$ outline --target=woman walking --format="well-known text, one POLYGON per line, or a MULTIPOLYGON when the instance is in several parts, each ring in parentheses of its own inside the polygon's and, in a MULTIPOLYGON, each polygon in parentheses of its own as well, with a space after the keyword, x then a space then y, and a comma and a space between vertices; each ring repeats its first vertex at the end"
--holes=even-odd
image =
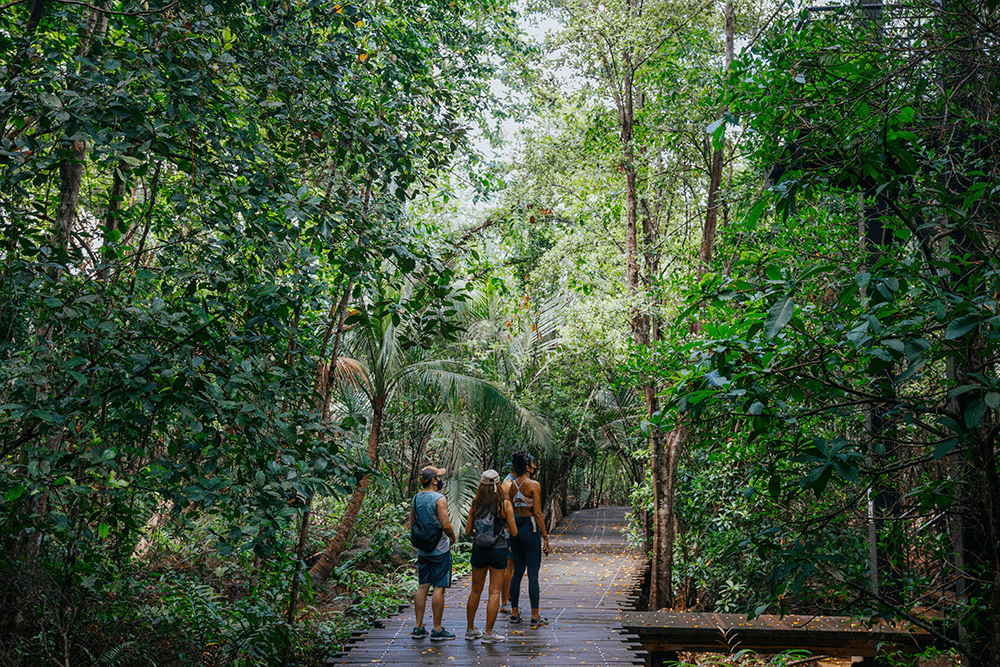
POLYGON ((473 576, 467 608, 467 629, 465 637, 468 641, 482 637, 482 643, 493 643, 506 641, 506 637, 495 632, 494 627, 499 610, 503 577, 507 562, 506 532, 517 535, 517 528, 511 503, 501 492, 499 473, 491 469, 483 472, 477 493, 472 503, 466 526, 466 534, 474 537, 471 562, 473 576), (489 588, 485 633, 475 628, 475 616, 479 604, 487 573, 489 573, 489 588))
POLYGON ((538 469, 534 457, 523 452, 515 452, 512 458, 516 478, 509 487, 509 494, 512 502, 517 532, 512 534, 511 547, 513 554, 513 572, 510 585, 510 598, 512 606, 511 624, 523 621, 519 611, 520 583, 527 570, 529 598, 532 610, 530 623, 533 628, 548 624, 548 620, 540 616, 540 592, 538 580, 542 552, 549 554, 549 542, 541 507, 541 484, 529 477, 538 469))

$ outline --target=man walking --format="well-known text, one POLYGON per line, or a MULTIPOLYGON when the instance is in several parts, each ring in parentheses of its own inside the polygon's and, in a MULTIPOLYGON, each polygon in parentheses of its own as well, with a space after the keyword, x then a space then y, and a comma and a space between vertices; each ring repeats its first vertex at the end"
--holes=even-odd
POLYGON ((452 561, 450 549, 456 538, 449 518, 446 497, 439 492, 443 487, 442 475, 447 471, 429 465, 421 471, 419 477, 423 490, 415 495, 410 508, 410 527, 415 523, 441 525, 442 535, 434 551, 418 550, 418 586, 414 601, 416 624, 411 633, 412 638, 421 639, 429 635, 432 641, 455 640, 455 635, 444 629, 441 624, 444 606, 444 593, 451 583, 452 561), (424 627, 423 620, 428 592, 433 586, 432 603, 433 628, 429 634, 424 627))

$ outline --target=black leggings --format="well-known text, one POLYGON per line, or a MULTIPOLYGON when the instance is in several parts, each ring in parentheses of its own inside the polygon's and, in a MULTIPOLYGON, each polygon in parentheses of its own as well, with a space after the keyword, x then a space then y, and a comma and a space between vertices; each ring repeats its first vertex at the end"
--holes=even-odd
POLYGON ((513 572, 510 587, 510 600, 513 607, 519 607, 520 584, 526 569, 528 576, 528 586, 529 598, 532 610, 539 608, 540 591, 539 587, 538 576, 541 563, 541 540, 540 533, 532 531, 531 517, 525 517, 517 515, 515 519, 518 531, 517 535, 511 541, 511 547, 513 563, 513 572))

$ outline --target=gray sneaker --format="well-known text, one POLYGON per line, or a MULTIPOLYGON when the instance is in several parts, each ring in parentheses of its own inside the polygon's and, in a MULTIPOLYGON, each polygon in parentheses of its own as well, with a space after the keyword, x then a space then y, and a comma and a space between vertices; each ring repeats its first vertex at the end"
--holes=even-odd
POLYGON ((506 641, 506 637, 497 633, 495 630, 491 633, 487 633, 483 635, 481 640, 483 644, 488 644, 504 642, 506 641))
POLYGON ((465 640, 474 640, 479 638, 483 636, 483 631, 475 628, 471 630, 467 630, 464 636, 465 640))

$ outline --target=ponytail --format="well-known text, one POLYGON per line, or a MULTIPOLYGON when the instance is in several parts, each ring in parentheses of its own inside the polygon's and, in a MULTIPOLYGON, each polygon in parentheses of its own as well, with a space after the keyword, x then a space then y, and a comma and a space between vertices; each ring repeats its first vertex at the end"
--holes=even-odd
POLYGON ((523 451, 517 451, 512 454, 511 462, 515 472, 518 477, 524 475, 526 471, 527 465, 533 461, 534 457, 523 451))

